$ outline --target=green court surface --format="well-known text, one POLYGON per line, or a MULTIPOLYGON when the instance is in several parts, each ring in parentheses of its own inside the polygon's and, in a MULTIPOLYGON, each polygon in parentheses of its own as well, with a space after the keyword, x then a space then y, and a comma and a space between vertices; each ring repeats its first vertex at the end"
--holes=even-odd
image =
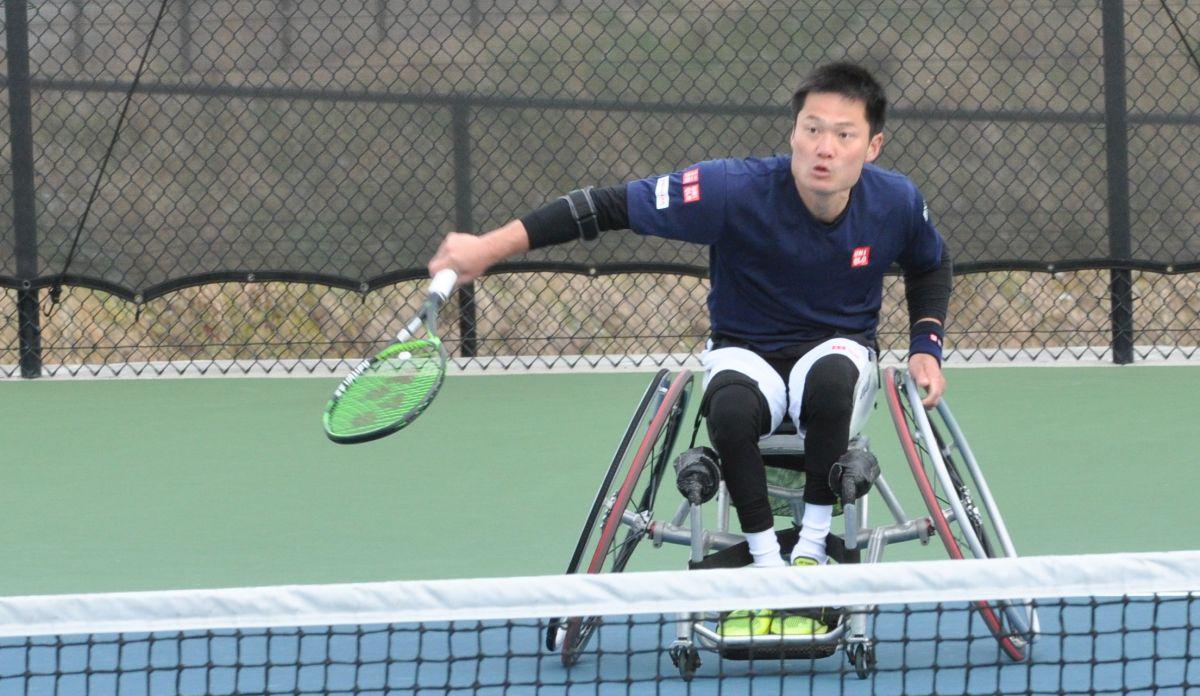
MULTIPOLYGON (((605 374, 451 376, 431 409, 408 429, 377 442, 342 447, 325 440, 319 418, 335 379, 178 379, 0 382, 3 404, 0 547, 3 551, 0 595, 562 573, 600 479, 650 373, 605 374)), ((948 399, 979 458, 1022 555, 1196 548, 1200 534, 1196 501, 1200 484, 1200 368, 1190 366, 950 368, 948 399)), ((867 431, 887 477, 911 516, 922 512, 886 410, 878 406, 867 431)), ((633 559, 635 568, 682 568, 687 550, 643 544, 633 559)), ((936 541, 926 548, 913 543, 888 548, 885 560, 945 557, 936 541)), ((669 484, 660 497, 660 509, 675 506, 678 496, 669 484)), ((886 509, 876 500, 872 520, 886 521, 886 509)))

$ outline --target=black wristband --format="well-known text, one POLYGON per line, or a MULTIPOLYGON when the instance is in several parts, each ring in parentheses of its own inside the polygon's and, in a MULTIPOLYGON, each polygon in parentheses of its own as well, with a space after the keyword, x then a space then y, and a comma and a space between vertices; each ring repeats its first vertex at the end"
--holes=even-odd
POLYGON ((920 353, 932 355, 941 363, 943 354, 944 334, 944 327, 939 323, 932 320, 921 320, 912 325, 910 329, 910 343, 909 356, 920 353))

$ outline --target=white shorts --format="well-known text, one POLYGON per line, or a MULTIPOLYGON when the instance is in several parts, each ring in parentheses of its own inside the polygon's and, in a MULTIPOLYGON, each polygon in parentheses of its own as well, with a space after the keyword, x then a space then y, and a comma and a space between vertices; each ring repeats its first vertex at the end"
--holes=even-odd
POLYGON ((705 388, 714 375, 721 371, 732 370, 742 374, 755 381, 767 401, 771 417, 771 433, 778 429, 786 413, 802 438, 805 433, 800 423, 801 402, 807 375, 817 360, 828 355, 843 354, 854 363, 859 373, 855 387, 853 413, 850 426, 850 437, 859 434, 865 426, 873 406, 878 385, 876 362, 874 352, 848 338, 834 338, 816 346, 796 362, 789 374, 787 386, 776 371, 761 357, 748 349, 732 347, 705 350, 701 355, 701 362, 706 371, 704 382, 705 388))

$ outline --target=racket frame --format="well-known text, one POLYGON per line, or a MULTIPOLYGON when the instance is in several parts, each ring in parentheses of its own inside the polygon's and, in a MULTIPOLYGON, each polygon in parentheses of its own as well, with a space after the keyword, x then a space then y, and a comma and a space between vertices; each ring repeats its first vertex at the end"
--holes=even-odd
POLYGON ((430 283, 426 299, 417 315, 410 320, 387 347, 359 363, 335 389, 323 412, 323 424, 326 435, 332 441, 339 444, 354 444, 376 440, 391 434, 407 426, 425 411, 439 392, 444 381, 448 357, 443 343, 437 334, 437 314, 453 290, 457 279, 457 272, 448 269, 437 273, 430 283), (423 326, 429 343, 436 345, 439 355, 439 372, 435 383, 420 402, 395 421, 367 432, 350 435, 336 434, 330 430, 330 415, 350 387, 383 358, 384 354, 394 350, 397 345, 409 342, 423 326))

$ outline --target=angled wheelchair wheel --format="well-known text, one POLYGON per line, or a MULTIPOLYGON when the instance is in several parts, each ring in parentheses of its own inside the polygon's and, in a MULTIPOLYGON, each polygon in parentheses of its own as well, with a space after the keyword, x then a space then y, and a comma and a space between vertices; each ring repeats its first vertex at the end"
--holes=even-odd
MULTIPOLYGON (((656 402, 661 400, 669 386, 669 370, 661 369, 653 378, 634 411, 632 418, 619 443, 610 466, 607 470, 588 514, 581 534, 565 572, 571 574, 579 572, 581 562, 588 551, 590 541, 602 519, 602 509, 619 474, 628 469, 631 460, 630 447, 644 435, 646 427, 656 408, 656 402)), ((554 651, 562 647, 558 642, 562 627, 562 619, 554 618, 548 622, 545 638, 546 649, 554 651)))
MULTIPOLYGON (((592 506, 567 572, 603 573, 623 571, 637 545, 647 534, 655 499, 683 421, 693 377, 686 369, 671 379, 664 370, 655 377, 624 434, 592 506)), ((575 663, 600 623, 599 617, 571 617, 551 621, 546 632, 547 649, 561 649, 563 665, 570 666, 575 663)))
MULTIPOLYGON (((950 557, 955 559, 1016 557, 1016 553, 1000 513, 962 432, 944 399, 933 412, 925 412, 918 389, 903 372, 890 367, 885 374, 885 394, 900 443, 932 522, 950 557)), ((1007 655, 1015 661, 1023 660, 1037 629, 1036 615, 1030 602, 979 601, 974 606, 1007 655)))

